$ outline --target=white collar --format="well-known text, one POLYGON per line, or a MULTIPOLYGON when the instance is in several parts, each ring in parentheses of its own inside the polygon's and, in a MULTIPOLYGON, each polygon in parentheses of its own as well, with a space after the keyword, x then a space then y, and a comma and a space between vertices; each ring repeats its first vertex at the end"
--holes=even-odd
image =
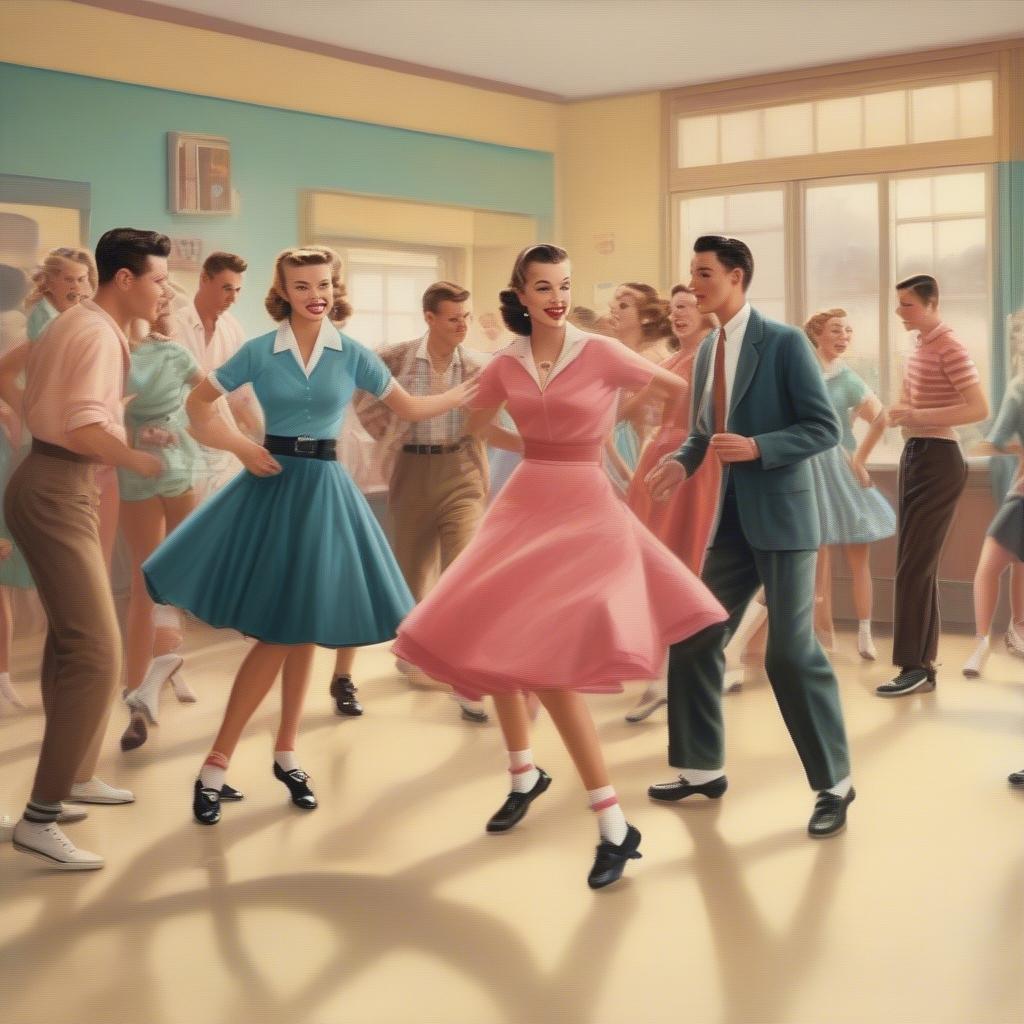
MULTIPOLYGON (((428 345, 429 331, 426 331, 422 337, 415 356, 416 359, 422 359, 431 362, 428 345)), ((461 343, 454 350, 449 370, 452 366, 461 367, 462 363, 461 350, 462 346, 461 343)))
POLYGON ((738 312, 723 327, 728 344, 734 338, 743 336, 750 317, 751 309, 749 302, 746 302, 738 312))
POLYGON ((541 391, 545 390, 557 376, 581 354, 587 341, 597 336, 583 332, 567 321, 565 329, 565 336, 562 351, 557 361, 551 370, 544 385, 542 386, 533 356, 529 337, 517 336, 504 351, 507 355, 516 359, 532 377, 541 391))
POLYGON ((307 378, 310 378, 326 348, 342 351, 341 334, 326 317, 322 320, 320 329, 308 364, 304 365, 300 351, 289 320, 283 321, 276 332, 273 350, 275 355, 285 352, 291 352, 297 364, 307 378))

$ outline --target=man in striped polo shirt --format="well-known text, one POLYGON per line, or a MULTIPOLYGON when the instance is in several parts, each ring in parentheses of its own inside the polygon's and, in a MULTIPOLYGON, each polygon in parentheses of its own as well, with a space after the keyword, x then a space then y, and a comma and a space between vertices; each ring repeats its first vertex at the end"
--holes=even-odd
POLYGON ((939 317, 939 287, 934 277, 921 274, 902 281, 896 286, 898 301, 896 312, 907 330, 918 332, 917 344, 906 364, 900 401, 889 408, 889 426, 901 426, 905 442, 899 470, 899 524, 894 606, 893 664, 900 667, 899 675, 875 689, 879 696, 890 697, 934 690, 936 657, 940 625, 937 576, 941 553, 968 475, 955 428, 986 419, 989 410, 976 367, 966 347, 939 317))

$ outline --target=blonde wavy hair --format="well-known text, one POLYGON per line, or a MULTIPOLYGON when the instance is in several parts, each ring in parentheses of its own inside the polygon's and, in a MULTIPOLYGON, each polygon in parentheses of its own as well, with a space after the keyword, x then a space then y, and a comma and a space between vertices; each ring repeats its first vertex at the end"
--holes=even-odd
POLYGON ((98 286, 98 272, 93 254, 89 250, 79 247, 59 247, 50 251, 31 275, 32 289, 24 301, 24 307, 27 311, 37 304, 50 293, 50 280, 63 271, 66 263, 76 263, 86 267, 91 288, 94 295, 98 286))
POLYGON ((285 249, 276 257, 273 281, 265 300, 265 307, 271 318, 277 322, 287 319, 291 313, 291 307, 285 296, 284 266, 297 267, 327 265, 331 266, 331 279, 333 287, 334 305, 327 315, 332 322, 342 324, 352 315, 352 305, 346 300, 347 290, 341 279, 342 260, 334 250, 323 246, 306 246, 285 249))
POLYGON ((828 321, 834 318, 844 318, 849 315, 843 308, 834 308, 814 313, 807 321, 802 328, 814 347, 818 347, 817 337, 822 333, 828 321))

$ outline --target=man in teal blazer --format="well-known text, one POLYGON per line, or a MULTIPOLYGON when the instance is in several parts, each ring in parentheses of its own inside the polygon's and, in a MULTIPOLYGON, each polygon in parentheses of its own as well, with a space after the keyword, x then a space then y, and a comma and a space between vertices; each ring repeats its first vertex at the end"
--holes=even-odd
POLYGON ((681 771, 678 779, 649 788, 652 799, 679 800, 697 793, 715 799, 726 791, 721 700, 726 643, 758 586, 764 586, 770 623, 765 669, 812 788, 820 792, 807 829, 814 836, 834 835, 845 826, 847 806, 856 796, 850 782, 849 756, 836 678, 813 630, 815 566, 821 534, 809 458, 838 444, 841 432, 818 363, 801 331, 766 319, 745 300, 754 265, 749 248, 740 240, 705 235, 695 242, 690 282, 702 312, 716 314, 723 327, 717 336, 705 340, 697 354, 691 385, 692 430, 679 450, 650 473, 646 482, 657 500, 695 471, 705 457, 718 457, 723 464, 722 484, 702 578, 730 615, 727 621, 670 648, 668 681, 669 763, 681 771))

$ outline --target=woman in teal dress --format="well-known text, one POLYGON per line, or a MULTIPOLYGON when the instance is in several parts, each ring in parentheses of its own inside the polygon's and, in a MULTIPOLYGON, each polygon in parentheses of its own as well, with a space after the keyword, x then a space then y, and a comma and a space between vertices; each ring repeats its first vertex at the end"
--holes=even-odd
POLYGON ((430 419, 468 402, 477 387, 472 380, 439 396, 413 397, 397 384, 376 355, 336 329, 330 321, 344 321, 351 312, 340 277, 340 260, 330 248, 287 249, 279 255, 265 306, 280 328, 248 343, 190 393, 186 408, 198 441, 236 454, 245 470, 177 528, 142 566, 153 601, 184 608, 212 626, 234 628, 256 640, 237 673, 222 725, 194 786, 193 812, 197 821, 209 825, 219 821, 221 790, 230 758, 250 717, 282 671, 282 712, 274 750, 273 774, 288 788, 295 806, 311 810, 318 805, 294 751, 315 645, 332 648, 370 645, 390 639, 414 603, 381 529, 360 492, 336 457, 334 441, 355 388, 371 392, 404 420, 430 419), (250 382, 266 415, 267 431, 263 447, 249 440, 215 413, 216 399, 250 382))
POLYGON ((179 612, 173 608, 152 604, 141 573, 142 564, 164 538, 191 514, 198 501, 193 487, 199 448, 189 433, 184 404, 189 390, 204 378, 191 352, 169 339, 171 328, 169 297, 142 341, 132 340, 131 364, 126 389, 125 425, 130 446, 155 452, 165 464, 163 474, 151 479, 122 468, 117 470, 120 495, 120 529, 131 553, 132 573, 126 629, 125 702, 130 712, 130 723, 121 738, 121 748, 126 751, 142 746, 148 737, 148 726, 158 722, 160 691, 169 680, 179 701, 191 703, 196 699, 180 673, 184 660, 177 652, 183 641, 179 612))

